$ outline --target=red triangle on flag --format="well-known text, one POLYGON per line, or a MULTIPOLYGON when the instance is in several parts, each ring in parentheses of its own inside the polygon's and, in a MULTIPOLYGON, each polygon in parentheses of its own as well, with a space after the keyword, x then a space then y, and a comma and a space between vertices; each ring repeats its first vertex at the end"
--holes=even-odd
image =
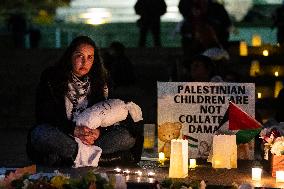
POLYGON ((231 102, 229 104, 229 130, 249 130, 256 129, 262 127, 260 123, 244 111, 241 109, 235 104, 231 102))

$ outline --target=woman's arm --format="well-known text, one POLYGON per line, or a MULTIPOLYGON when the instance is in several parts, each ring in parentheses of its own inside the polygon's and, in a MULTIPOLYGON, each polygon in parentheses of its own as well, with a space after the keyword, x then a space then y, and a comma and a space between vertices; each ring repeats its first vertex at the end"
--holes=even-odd
POLYGON ((64 87, 61 80, 58 77, 56 73, 55 68, 51 67, 44 71, 41 76, 39 83, 36 90, 35 111, 36 125, 48 123, 50 125, 56 127, 62 131, 67 134, 73 135, 75 123, 67 119, 65 106, 64 95, 64 87))

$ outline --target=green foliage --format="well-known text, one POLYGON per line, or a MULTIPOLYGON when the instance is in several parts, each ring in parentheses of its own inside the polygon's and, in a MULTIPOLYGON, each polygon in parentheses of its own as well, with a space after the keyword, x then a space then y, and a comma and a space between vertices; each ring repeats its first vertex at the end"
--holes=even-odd
POLYGON ((163 180, 160 185, 164 188, 169 189, 179 189, 183 187, 187 187, 186 188, 190 187, 194 189, 198 189, 200 184, 200 181, 184 182, 183 179, 177 179, 167 178, 163 180))
POLYGON ((19 11, 23 12, 27 14, 31 14, 38 13, 40 9, 41 10, 45 10, 50 14, 54 14, 57 7, 70 5, 69 4, 70 2, 70 0, 24 0, 26 1, 20 0, 12 0, 14 1, 8 0, 1 0, 1 2, 0 13, 5 14, 17 11, 19 11))
POLYGON ((88 189, 90 185, 90 184, 95 183, 97 189, 113 189, 113 186, 108 183, 108 181, 99 174, 96 174, 91 171, 89 171, 86 175, 81 178, 71 179, 69 180, 69 184, 64 185, 64 189, 88 189))

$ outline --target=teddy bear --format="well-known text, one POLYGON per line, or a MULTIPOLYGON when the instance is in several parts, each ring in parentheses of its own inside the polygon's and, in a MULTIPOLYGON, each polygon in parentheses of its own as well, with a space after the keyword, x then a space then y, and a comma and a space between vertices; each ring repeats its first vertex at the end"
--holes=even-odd
POLYGON ((182 124, 179 122, 167 122, 160 124, 158 127, 158 136, 159 140, 163 142, 164 143, 160 149, 159 147, 159 152, 164 152, 166 158, 169 158, 170 156, 171 148, 170 150, 171 144, 171 140, 174 139, 178 139, 180 135, 181 127, 182 129, 182 124))

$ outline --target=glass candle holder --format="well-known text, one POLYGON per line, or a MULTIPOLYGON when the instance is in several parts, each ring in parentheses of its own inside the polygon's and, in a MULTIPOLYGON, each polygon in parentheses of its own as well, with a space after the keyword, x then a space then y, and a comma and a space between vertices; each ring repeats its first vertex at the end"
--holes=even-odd
POLYGON ((260 181, 261 180, 262 170, 261 168, 252 168, 252 180, 256 181, 260 181))

